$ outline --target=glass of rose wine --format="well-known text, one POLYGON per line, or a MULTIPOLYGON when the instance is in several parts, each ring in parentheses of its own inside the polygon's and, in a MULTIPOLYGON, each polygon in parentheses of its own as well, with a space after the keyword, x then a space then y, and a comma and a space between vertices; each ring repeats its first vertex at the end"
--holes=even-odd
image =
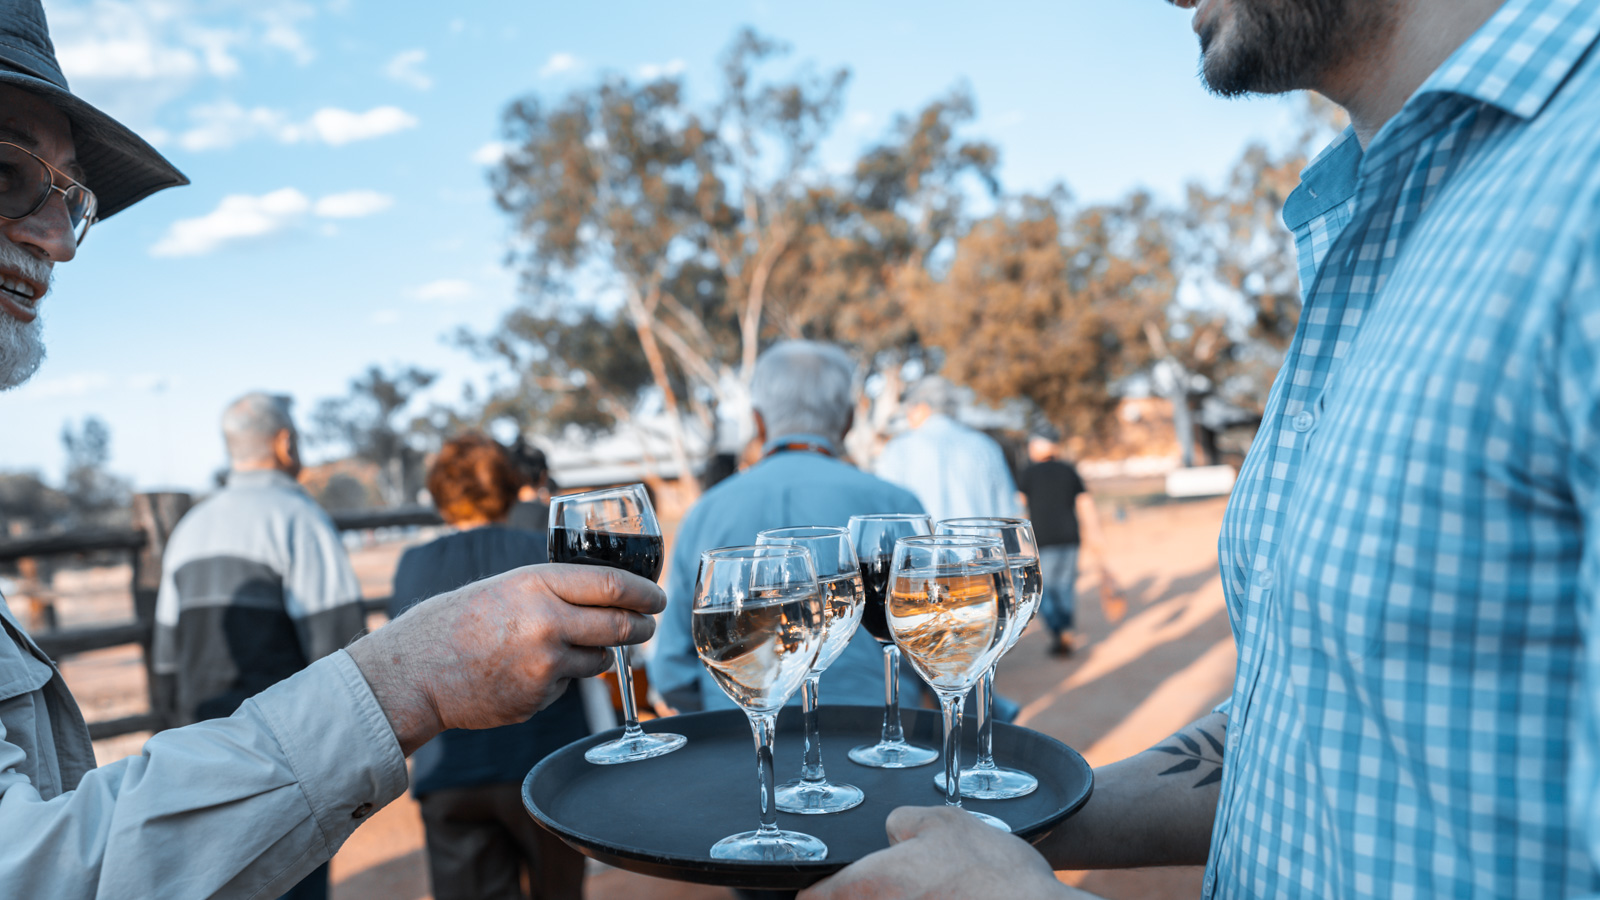
POLYGON ((824 616, 818 582, 809 552, 796 546, 727 547, 702 553, 693 602, 692 631, 696 652, 720 688, 745 711, 754 732, 760 788, 760 824, 757 830, 730 835, 713 845, 709 854, 715 859, 771 862, 824 860, 828 847, 813 835, 778 829, 773 752, 777 713, 811 672, 823 643, 824 616))
MULTIPOLYGON (((960 741, 964 698, 993 662, 1003 644, 1006 627, 1005 597, 1012 574, 1001 541, 995 537, 963 536, 904 537, 896 542, 892 562, 887 607, 889 627, 895 641, 917 672, 938 695, 944 720, 945 802, 948 807, 961 808, 960 741)), ((998 818, 980 813, 970 813, 987 824, 1009 832, 1009 826, 998 818)))
POLYGON ((824 621, 823 643, 815 663, 801 686, 805 732, 805 748, 800 778, 777 787, 777 809, 800 814, 821 814, 841 812, 859 805, 865 798, 863 790, 850 784, 828 782, 822 759, 819 719, 819 683, 824 672, 839 657, 856 633, 865 606, 859 565, 847 528, 803 526, 764 530, 757 535, 757 545, 802 547, 810 553, 818 575, 824 621))
MULTIPOLYGON (((961 795, 969 798, 993 800, 1022 797, 1037 789, 1038 781, 1034 776, 1019 770, 997 766, 993 756, 993 683, 999 659, 1015 645, 1038 609, 1042 596, 1042 584, 1038 549, 1031 524, 1027 519, 1003 517, 969 517, 943 520, 936 524, 935 532, 944 535, 971 535, 995 537, 1002 541, 1012 575, 1011 584, 1015 588, 1005 599, 1006 625, 1002 648, 979 682, 976 713, 978 717, 978 757, 974 765, 961 771, 961 795)), ((943 773, 934 778, 938 788, 945 788, 943 773)))
POLYGON ((938 758, 937 750, 911 744, 904 739, 899 703, 899 651, 888 628, 885 606, 893 551, 898 538, 932 534, 932 522, 928 516, 919 514, 881 514, 852 516, 848 523, 861 571, 865 602, 861 626, 884 648, 885 712, 880 740, 875 744, 859 746, 849 750, 848 757, 858 764, 878 768, 908 768, 929 764, 938 758))
MULTIPOLYGON (((634 484, 615 488, 555 496, 550 503, 548 545, 550 562, 603 566, 625 570, 652 581, 659 578, 664 562, 664 548, 660 528, 644 485, 634 484)), ((612 647, 620 685, 625 718, 623 736, 587 750, 585 760, 597 764, 620 764, 656 757, 675 751, 686 743, 685 736, 668 733, 647 733, 639 726, 627 646, 612 647)))

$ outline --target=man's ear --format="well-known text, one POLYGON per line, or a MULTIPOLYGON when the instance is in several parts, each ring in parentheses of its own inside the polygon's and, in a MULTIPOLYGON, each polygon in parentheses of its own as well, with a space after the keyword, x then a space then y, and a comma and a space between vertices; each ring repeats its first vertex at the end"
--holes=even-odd
POLYGON ((764 446, 770 438, 767 429, 767 424, 762 414, 758 411, 752 411, 752 415, 758 444, 764 446))
POLYGON ((273 446, 274 456, 280 469, 287 472, 298 472, 300 464, 296 439, 294 432, 289 428, 279 429, 273 440, 273 446))
POLYGON ((837 437, 842 448, 846 436, 852 431, 854 423, 854 414, 855 410, 853 408, 847 412, 847 414, 844 425, 840 433, 837 437))

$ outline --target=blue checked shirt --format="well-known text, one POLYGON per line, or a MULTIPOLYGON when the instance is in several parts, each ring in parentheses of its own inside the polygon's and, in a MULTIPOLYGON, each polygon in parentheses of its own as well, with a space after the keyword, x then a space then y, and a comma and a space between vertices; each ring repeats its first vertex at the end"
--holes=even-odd
POLYGON ((1263 425, 1241 472, 1220 537, 1220 564, 1238 653, 1223 780, 1204 892, 1207 898, 1563 898, 1600 893, 1600 801, 1594 757, 1600 746, 1600 639, 1589 639, 1600 575, 1600 251, 1600 0, 1511 0, 1435 72, 1365 150, 1348 134, 1319 157, 1284 210, 1296 237, 1306 300, 1298 332, 1268 399, 1263 425))

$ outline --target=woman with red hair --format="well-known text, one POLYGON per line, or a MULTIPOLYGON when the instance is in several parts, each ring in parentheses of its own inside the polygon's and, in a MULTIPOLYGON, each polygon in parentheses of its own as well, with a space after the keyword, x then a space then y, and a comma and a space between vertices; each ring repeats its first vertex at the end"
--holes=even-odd
MULTIPOLYGON (((569 691, 525 723, 482 731, 448 730, 413 754, 412 789, 422 810, 433 895, 437 900, 527 900, 575 900, 582 897, 583 858, 534 822, 522 807, 520 785, 529 770, 548 753, 589 733, 577 690, 569 691), (521 888, 524 872, 529 891, 521 888)), ((447 442, 430 468, 426 484, 441 515, 455 532, 404 552, 396 571, 389 613, 394 617, 424 599, 512 569, 548 561, 545 533, 503 527, 522 483, 503 447, 485 435, 466 434, 447 442)))

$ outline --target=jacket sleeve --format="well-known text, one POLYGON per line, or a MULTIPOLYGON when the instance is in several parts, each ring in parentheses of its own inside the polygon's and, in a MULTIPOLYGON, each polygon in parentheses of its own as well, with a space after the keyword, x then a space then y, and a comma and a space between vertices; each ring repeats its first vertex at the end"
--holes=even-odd
POLYGON ((309 661, 314 661, 345 647, 365 629, 365 619, 360 582, 354 572, 337 530, 321 510, 309 510, 295 519, 287 537, 289 543, 284 576, 285 608, 295 623, 305 657, 309 661))
POLYGON ((349 655, 340 652, 247 701, 234 716, 162 732, 148 740, 141 754, 86 773, 76 789, 46 799, 18 769, 23 751, 0 733, 0 894, 11 897, 112 900, 157 897, 192 898, 273 898, 330 857, 367 815, 403 792, 407 782, 405 763, 390 725, 349 655))

